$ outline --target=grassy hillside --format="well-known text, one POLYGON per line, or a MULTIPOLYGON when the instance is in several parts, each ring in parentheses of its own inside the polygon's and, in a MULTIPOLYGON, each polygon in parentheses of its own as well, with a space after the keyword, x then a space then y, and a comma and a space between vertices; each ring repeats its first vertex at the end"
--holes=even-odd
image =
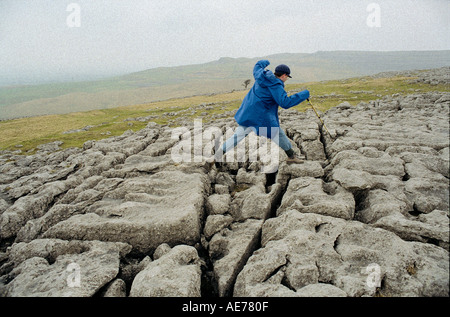
MULTIPOLYGON (((51 115, 11 120, 0 122, 0 150, 21 150, 23 154, 35 153, 37 145, 58 140, 64 142, 62 148, 75 147, 81 147, 87 140, 96 140, 120 134, 130 129, 136 131, 141 129, 150 121, 175 127, 177 118, 182 117, 188 120, 193 120, 198 117, 208 120, 212 120, 212 114, 223 113, 237 109, 248 90, 242 90, 221 94, 205 95, 182 98, 175 98, 163 101, 138 104, 130 106, 57 115, 51 115), (76 129, 81 129, 87 126, 94 126, 87 131, 65 134, 63 132, 76 129), (127 118, 148 117, 147 122, 133 121, 125 121, 127 118), (203 104, 208 104, 208 108, 198 106, 203 104)), ((416 92, 439 91, 450 91, 450 87, 445 85, 431 86, 427 84, 411 82, 412 77, 396 77, 384 78, 360 77, 349 79, 286 85, 286 90, 292 93, 305 89, 310 90, 313 102, 316 108, 323 112, 346 100, 354 106, 363 101, 373 100, 383 96, 397 93, 408 94, 416 92)), ((305 102, 293 109, 304 112, 309 106, 305 102)))
POLYGON ((162 67, 99 81, 51 84, 32 86, 0 87, 0 119, 8 119, 49 114, 63 114, 72 112, 105 109, 172 98, 178 98, 200 94, 220 93, 242 89, 242 83, 247 79, 253 80, 252 72, 255 62, 260 59, 268 59, 272 62, 268 69, 273 69, 279 64, 284 63, 291 67, 293 78, 290 83, 302 83, 369 75, 385 71, 437 68, 450 65, 450 51, 390 52, 363 52, 340 51, 336 52, 319 52, 311 54, 279 54, 255 58, 222 58, 217 61, 203 64, 174 67, 162 67))

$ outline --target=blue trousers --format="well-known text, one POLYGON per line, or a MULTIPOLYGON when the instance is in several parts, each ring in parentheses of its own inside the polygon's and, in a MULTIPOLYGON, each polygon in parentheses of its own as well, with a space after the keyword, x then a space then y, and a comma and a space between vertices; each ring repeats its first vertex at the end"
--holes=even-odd
MULTIPOLYGON (((236 130, 233 136, 226 140, 222 147, 223 153, 224 155, 228 151, 233 148, 249 134, 253 132, 257 133, 256 128, 252 127, 246 127, 239 125, 236 130)), ((277 145, 285 151, 288 151, 292 149, 292 145, 284 132, 281 128, 276 128, 276 133, 270 137, 274 140, 277 145)))

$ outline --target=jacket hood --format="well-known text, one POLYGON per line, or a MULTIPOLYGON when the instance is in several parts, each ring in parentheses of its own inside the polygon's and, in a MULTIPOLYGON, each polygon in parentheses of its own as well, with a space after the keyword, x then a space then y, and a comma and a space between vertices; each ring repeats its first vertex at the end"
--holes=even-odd
POLYGON ((284 88, 284 83, 274 75, 272 71, 268 70, 265 70, 259 74, 260 75, 255 78, 256 82, 262 87, 265 88, 281 84, 284 88))

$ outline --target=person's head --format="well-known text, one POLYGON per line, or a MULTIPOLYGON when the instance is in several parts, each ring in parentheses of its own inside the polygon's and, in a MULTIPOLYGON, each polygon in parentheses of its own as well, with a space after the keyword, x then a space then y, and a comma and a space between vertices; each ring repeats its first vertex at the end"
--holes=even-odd
POLYGON ((290 75, 290 68, 286 65, 282 64, 276 67, 274 75, 278 78, 284 82, 286 82, 288 78, 292 78, 290 75))

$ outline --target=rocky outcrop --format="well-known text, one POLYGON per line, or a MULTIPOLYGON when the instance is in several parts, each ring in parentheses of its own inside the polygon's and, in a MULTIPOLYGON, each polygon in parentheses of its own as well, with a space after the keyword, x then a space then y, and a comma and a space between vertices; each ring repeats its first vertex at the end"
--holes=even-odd
POLYGON ((134 278, 130 293, 130 297, 165 297, 169 296, 186 297, 201 297, 201 275, 200 262, 196 248, 185 245, 177 245, 162 256, 149 264, 141 271, 134 278))
POLYGON ((181 243, 194 243, 200 239, 203 210, 206 183, 206 176, 197 173, 191 174, 186 174, 179 171, 162 171, 146 177, 142 176, 123 180, 114 190, 104 193, 101 200, 95 202, 82 214, 74 215, 63 221, 58 222, 43 234, 44 238, 112 241, 130 243, 136 252, 143 253, 151 252, 162 243, 167 243, 174 245, 181 243))
POLYGON ((448 296, 448 265, 445 261, 449 255, 447 250, 430 244, 404 241, 394 233, 351 220, 347 221, 339 218, 308 213, 300 213, 290 209, 281 216, 267 220, 263 226, 262 237, 262 248, 254 253, 238 276, 234 291, 234 296, 316 296, 316 289, 310 290, 311 285, 322 288, 326 287, 331 296, 374 296, 380 294, 387 296, 448 296))
MULTIPOLYGON (((265 160, 251 161, 248 152, 245 160, 214 165, 203 159, 192 162, 175 162, 170 154, 177 149, 181 136, 173 138, 171 128, 150 123, 142 130, 103 140, 86 142, 82 149, 59 150, 59 142, 43 146, 37 154, 29 156, 6 153, 0 157, 0 293, 4 296, 381 296, 449 296, 449 93, 434 92, 391 96, 354 106, 344 102, 322 115, 331 136, 326 133, 312 111, 283 110, 279 113, 282 124, 295 149, 305 160, 304 164, 286 165, 284 153, 280 152, 278 172, 263 174, 265 160)), ((221 118, 209 123, 203 122, 203 130, 214 127, 223 132, 235 126, 231 118, 221 118)), ((186 133, 195 130, 193 122, 185 122, 186 133)))
POLYGON ((14 278, 7 286, 5 295, 15 297, 27 297, 31 296, 42 297, 85 297, 94 295, 117 276, 119 272, 120 259, 130 252, 131 246, 127 244, 95 241, 66 241, 54 239, 38 239, 28 243, 15 243, 10 250, 9 260, 16 266, 9 274, 9 278, 14 278))

